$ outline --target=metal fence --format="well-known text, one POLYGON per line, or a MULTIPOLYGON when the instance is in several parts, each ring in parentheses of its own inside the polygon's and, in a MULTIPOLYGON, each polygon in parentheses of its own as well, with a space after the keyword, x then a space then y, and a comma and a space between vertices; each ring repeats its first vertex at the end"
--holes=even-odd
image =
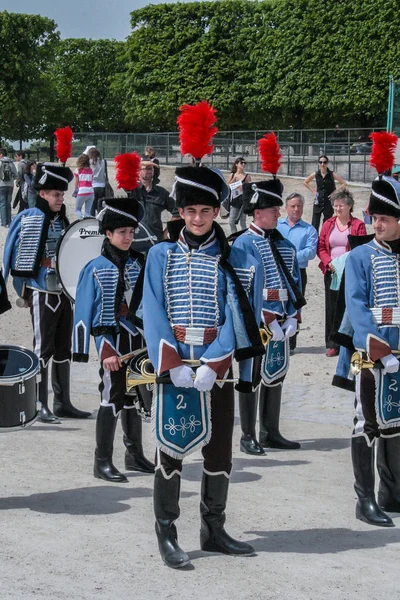
MULTIPOLYGON (((385 128, 363 129, 336 129, 294 130, 280 130, 276 132, 283 156, 280 174, 290 176, 305 177, 317 168, 317 157, 326 153, 330 162, 330 167, 348 181, 363 182, 371 182, 377 172, 369 166, 369 156, 372 144, 369 138, 369 133, 385 128)), ((188 162, 188 157, 181 157, 179 146, 179 136, 178 132, 164 133, 131 133, 127 134, 95 132, 74 133, 74 156, 78 155, 89 145, 96 145, 104 157, 111 160, 118 153, 137 151, 143 156, 146 145, 154 147, 161 164, 177 165, 188 162)), ((214 139, 214 153, 204 159, 204 164, 210 164, 224 170, 229 170, 236 157, 245 156, 247 164, 246 170, 250 172, 260 172, 260 164, 257 149, 257 140, 261 138, 266 131, 233 131, 229 132, 219 132, 214 139)))

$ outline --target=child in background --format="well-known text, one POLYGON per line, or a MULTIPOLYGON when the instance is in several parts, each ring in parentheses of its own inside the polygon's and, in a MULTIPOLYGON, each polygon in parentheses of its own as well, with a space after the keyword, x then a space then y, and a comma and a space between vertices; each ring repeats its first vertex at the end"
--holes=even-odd
POLYGON ((94 199, 93 176, 93 172, 90 166, 89 158, 86 154, 82 154, 77 158, 76 168, 74 173, 75 181, 75 189, 74 194, 76 198, 75 212, 79 219, 91 216, 91 210, 94 199), (85 207, 84 216, 82 213, 83 204, 85 207))

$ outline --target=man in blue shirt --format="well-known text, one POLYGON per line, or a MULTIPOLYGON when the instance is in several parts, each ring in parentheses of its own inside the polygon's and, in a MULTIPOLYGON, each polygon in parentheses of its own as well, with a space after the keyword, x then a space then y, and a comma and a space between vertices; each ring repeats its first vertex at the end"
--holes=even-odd
MULTIPOLYGON (((288 217, 279 219, 277 227, 278 231, 296 247, 297 254, 296 254, 300 269, 303 295, 305 295, 305 291, 307 282, 307 275, 306 270, 309 261, 315 258, 317 249, 318 239, 318 234, 315 228, 306 222, 301 218, 303 213, 304 205, 304 197, 300 194, 295 192, 286 197, 285 206, 288 217)), ((290 338, 290 349, 292 354, 296 346, 297 334, 290 338)))

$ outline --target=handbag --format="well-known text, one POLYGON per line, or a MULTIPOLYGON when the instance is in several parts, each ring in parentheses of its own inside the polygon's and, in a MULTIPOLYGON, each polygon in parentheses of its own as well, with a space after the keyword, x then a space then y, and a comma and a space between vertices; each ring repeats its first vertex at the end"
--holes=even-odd
POLYGON ((104 158, 105 168, 105 198, 114 198, 114 191, 109 181, 108 174, 107 162, 104 158))

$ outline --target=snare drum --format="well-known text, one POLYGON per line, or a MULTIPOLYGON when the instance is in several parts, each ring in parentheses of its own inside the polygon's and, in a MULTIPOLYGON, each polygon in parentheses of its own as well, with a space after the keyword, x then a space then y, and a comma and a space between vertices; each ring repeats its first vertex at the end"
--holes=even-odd
POLYGON ((37 400, 37 385, 39 377, 40 367, 39 359, 33 352, 18 346, 0 345, 0 432, 10 431, 30 426, 35 422, 39 414, 39 406, 37 400))
POLYGON ((64 291, 71 301, 75 302, 76 290, 80 273, 83 267, 89 262, 101 254, 101 249, 105 236, 99 233, 99 221, 94 218, 86 218, 74 222, 67 228, 59 240, 55 254, 57 275, 64 291))

